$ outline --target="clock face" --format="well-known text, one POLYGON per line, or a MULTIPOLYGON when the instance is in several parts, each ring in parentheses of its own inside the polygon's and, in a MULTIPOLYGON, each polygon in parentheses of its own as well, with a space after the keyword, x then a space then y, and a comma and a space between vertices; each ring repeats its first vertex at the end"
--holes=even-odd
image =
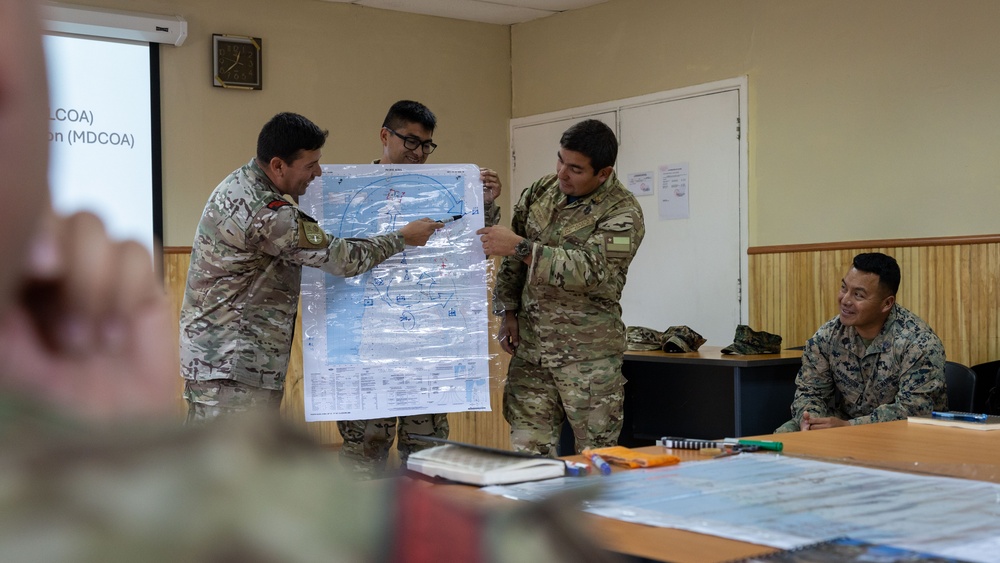
POLYGON ((262 89, 260 38, 227 37, 214 35, 214 49, 214 85, 223 87, 247 89, 262 89))

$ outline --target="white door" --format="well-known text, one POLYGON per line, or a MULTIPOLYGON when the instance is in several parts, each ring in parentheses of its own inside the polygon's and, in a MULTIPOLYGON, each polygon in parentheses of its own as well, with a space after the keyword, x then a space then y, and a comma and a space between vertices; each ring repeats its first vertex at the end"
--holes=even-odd
POLYGON ((516 125, 512 127, 512 189, 506 190, 511 196, 509 209, 513 210, 513 205, 518 201, 523 191, 542 176, 555 173, 559 143, 562 133, 575 124, 586 119, 597 119, 608 125, 612 130, 617 132, 617 112, 612 111, 596 114, 591 114, 520 126, 516 125))
POLYGON ((658 202, 662 187, 658 185, 654 195, 639 198, 645 218, 646 237, 632 264, 622 299, 623 315, 626 324, 646 326, 660 330, 675 325, 687 325, 704 336, 711 344, 725 345, 731 342, 740 319, 739 287, 740 273, 739 141, 737 136, 738 92, 731 91, 626 109, 621 112, 621 149, 617 168, 624 181, 631 172, 656 171, 659 183, 659 165, 687 164, 689 219, 661 219, 658 202))
POLYGON ((617 102, 617 107, 596 106, 590 114, 576 110, 572 116, 522 118, 512 122, 512 185, 510 210, 522 191, 538 178, 554 171, 559 138, 566 128, 586 118, 597 118, 616 128, 621 146, 616 169, 620 180, 627 186, 628 174, 652 172, 658 184, 652 195, 638 197, 645 217, 646 236, 631 266, 622 299, 623 319, 627 326, 640 325, 663 331, 670 326, 687 325, 704 336, 710 345, 725 346, 732 342, 736 326, 746 317, 740 299, 740 278, 746 267, 745 213, 741 211, 741 201, 745 201, 741 155, 745 151, 739 137, 741 99, 739 87, 703 94, 672 98, 669 93, 617 102), (681 219, 660 218, 660 166, 686 164, 689 217, 681 219))

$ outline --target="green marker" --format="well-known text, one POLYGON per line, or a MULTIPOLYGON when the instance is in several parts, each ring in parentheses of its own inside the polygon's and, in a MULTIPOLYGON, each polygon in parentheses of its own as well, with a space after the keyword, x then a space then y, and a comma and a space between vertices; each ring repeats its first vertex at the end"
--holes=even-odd
POLYGON ((779 451, 783 451, 783 442, 771 441, 747 440, 740 439, 735 442, 740 445, 755 446, 762 450, 779 451))

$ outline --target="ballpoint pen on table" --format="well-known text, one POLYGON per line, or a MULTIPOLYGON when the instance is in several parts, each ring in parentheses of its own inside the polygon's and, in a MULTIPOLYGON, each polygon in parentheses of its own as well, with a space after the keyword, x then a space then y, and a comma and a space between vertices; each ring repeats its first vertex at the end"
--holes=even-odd
POLYGON ((984 422, 988 419, 988 415, 986 414, 959 412, 947 412, 933 411, 931 414, 932 418, 963 421, 972 422, 984 422))

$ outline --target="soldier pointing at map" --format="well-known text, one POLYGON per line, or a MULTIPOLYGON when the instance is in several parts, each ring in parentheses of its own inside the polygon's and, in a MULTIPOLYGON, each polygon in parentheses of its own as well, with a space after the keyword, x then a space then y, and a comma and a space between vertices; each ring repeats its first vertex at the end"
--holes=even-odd
POLYGON ((210 195, 196 232, 180 318, 181 375, 184 379, 189 422, 246 410, 266 409, 277 413, 281 401, 297 311, 302 266, 312 266, 337 276, 350 277, 367 271, 408 246, 423 246, 442 224, 427 218, 413 221, 394 232, 365 239, 342 239, 323 232, 315 221, 295 206, 313 179, 321 175, 320 154, 328 133, 307 119, 294 113, 279 113, 264 125, 258 137, 256 156, 224 179, 210 195))

